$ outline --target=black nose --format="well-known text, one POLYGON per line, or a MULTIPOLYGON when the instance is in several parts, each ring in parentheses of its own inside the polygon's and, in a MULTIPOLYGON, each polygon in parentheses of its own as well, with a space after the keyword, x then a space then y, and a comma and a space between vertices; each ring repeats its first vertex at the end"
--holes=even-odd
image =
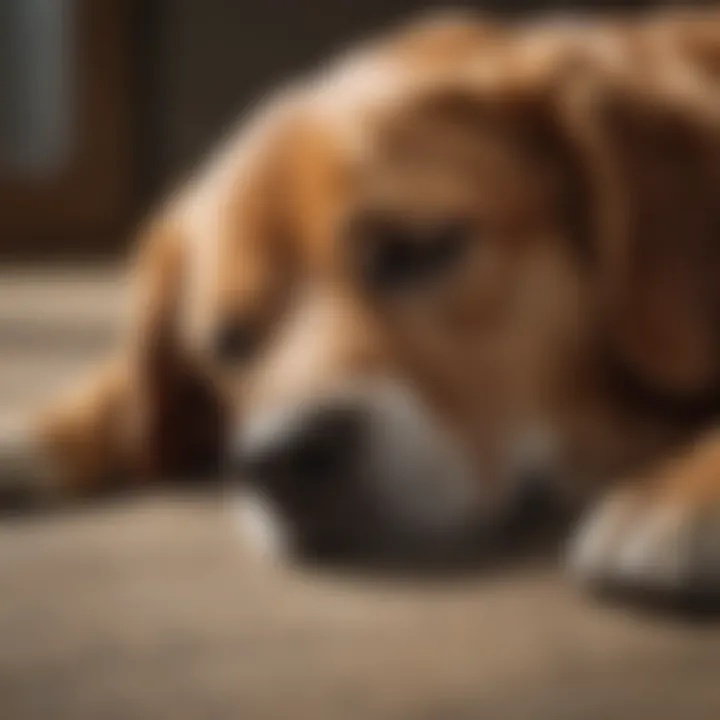
POLYGON ((250 421, 244 430, 237 447, 237 464, 244 478, 274 495, 291 492, 296 488, 304 489, 346 475, 354 465, 363 435, 364 415, 358 408, 343 404, 296 409, 274 413, 270 416, 260 417, 250 421))

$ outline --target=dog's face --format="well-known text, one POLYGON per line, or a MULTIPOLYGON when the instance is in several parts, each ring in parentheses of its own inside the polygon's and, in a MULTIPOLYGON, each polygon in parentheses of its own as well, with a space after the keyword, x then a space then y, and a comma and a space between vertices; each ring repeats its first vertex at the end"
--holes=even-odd
MULTIPOLYGON (((373 58, 290 96, 269 111, 182 206, 183 243, 189 256, 181 307, 183 340, 211 371, 232 405, 227 464, 268 498, 292 538, 302 549, 443 550, 463 543, 507 513, 519 497, 545 483, 567 496, 580 495, 589 483, 648 451, 665 431, 615 406, 597 362, 607 317, 601 296, 587 170, 569 145, 557 106, 543 78, 532 76, 540 55, 518 66, 517 53, 490 49, 473 59, 482 72, 460 72, 451 62, 431 69, 399 52, 393 60, 373 58)), ((683 358, 666 370, 652 353, 647 372, 679 384, 702 373, 701 363, 683 358)), ((629 340, 628 357, 640 367, 646 359, 629 340)))

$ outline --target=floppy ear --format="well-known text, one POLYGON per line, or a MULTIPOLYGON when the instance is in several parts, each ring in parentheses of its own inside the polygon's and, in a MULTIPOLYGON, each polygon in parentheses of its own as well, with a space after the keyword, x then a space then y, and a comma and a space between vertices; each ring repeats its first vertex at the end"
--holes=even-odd
POLYGON ((162 216, 151 223, 141 239, 135 270, 133 296, 135 303, 130 321, 128 344, 131 375, 132 412, 131 429, 134 441, 140 444, 140 462, 145 471, 153 475, 207 472, 214 469, 221 457, 226 412, 220 396, 212 381, 183 348, 179 328, 179 314, 184 288, 187 258, 182 226, 171 217, 162 216))
POLYGON ((226 141, 196 182, 184 190, 150 226, 141 242, 137 264, 134 314, 130 342, 133 366, 138 379, 138 398, 142 432, 153 468, 172 472, 201 470, 221 458, 229 409, 209 374, 199 346, 214 344, 206 335, 222 334, 224 319, 232 317, 244 294, 261 296, 266 289, 268 307, 274 302, 277 287, 285 281, 292 254, 286 241, 286 158, 295 148, 299 95, 289 91, 266 106, 259 106, 240 135, 226 141))
POLYGON ((557 97, 563 131, 572 147, 587 195, 585 231, 606 332, 613 354, 635 375, 661 391, 677 395, 702 393, 716 386, 720 369, 720 294, 717 289, 720 264, 720 127, 716 87, 700 85, 700 75, 678 64, 647 76, 633 68, 613 72, 602 67, 586 67, 563 78, 557 97))

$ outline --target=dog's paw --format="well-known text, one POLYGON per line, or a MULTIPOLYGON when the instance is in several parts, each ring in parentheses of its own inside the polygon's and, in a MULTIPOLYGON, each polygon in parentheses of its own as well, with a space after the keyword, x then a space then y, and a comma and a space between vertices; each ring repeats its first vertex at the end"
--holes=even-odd
POLYGON ((609 495, 592 509, 579 526, 570 543, 568 558, 569 569, 580 580, 596 588, 638 591, 651 594, 720 597, 720 503, 713 502, 706 504, 695 501, 684 501, 673 495, 649 495, 621 489, 609 495))

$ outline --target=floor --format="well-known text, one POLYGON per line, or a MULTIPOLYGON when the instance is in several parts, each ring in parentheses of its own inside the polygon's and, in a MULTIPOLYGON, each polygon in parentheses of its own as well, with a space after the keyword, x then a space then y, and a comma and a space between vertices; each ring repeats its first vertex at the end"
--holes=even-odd
MULTIPOLYGON (((0 520, 0 719, 5 720, 52 720, 228 718, 255 719, 588 720, 716 720, 720 715, 720 623, 688 623, 658 615, 609 606, 587 597, 544 563, 491 575, 432 583, 379 580, 273 566, 254 556, 237 537, 228 504, 221 498, 167 494, 131 498, 97 507, 0 520)), ((112 344, 122 293, 113 273, 22 274, 0 275, 0 411, 9 417, 44 399, 112 344)))

